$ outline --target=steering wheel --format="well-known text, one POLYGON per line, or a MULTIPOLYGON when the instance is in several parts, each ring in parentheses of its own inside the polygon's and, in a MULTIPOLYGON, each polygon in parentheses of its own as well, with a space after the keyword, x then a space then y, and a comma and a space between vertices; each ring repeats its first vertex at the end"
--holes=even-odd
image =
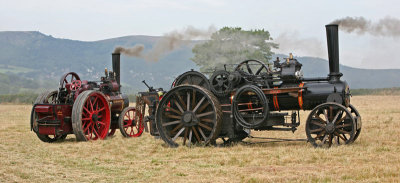
POLYGON ((260 75, 261 71, 265 70, 268 74, 269 73, 271 72, 269 68, 263 63, 261 61, 255 60, 244 60, 246 61, 242 61, 235 69, 235 71, 242 71, 246 73, 246 74, 253 75, 260 75), (257 69, 255 73, 253 70, 254 69, 257 69), (245 71, 246 69, 247 71, 247 72, 245 71), (245 69, 243 68, 246 67, 245 69), (257 67, 254 67, 255 66, 257 67), (253 66, 253 69, 252 68, 253 66))
POLYGON ((66 88, 66 85, 73 82, 74 81, 80 80, 80 77, 74 72, 70 72, 68 73, 67 73, 62 76, 60 80, 59 87, 61 89, 66 88))
POLYGON ((76 80, 72 81, 72 82, 70 86, 70 89, 71 91, 75 91, 79 89, 80 88, 82 83, 81 80, 76 80))

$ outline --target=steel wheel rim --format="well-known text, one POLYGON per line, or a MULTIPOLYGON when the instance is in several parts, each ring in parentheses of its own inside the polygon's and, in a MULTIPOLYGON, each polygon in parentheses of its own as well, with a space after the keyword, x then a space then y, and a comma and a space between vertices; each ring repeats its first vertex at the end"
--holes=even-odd
POLYGON ((343 106, 339 104, 335 103, 328 103, 326 104, 322 104, 318 106, 312 111, 308 117, 306 124, 306 133, 309 141, 313 146, 318 147, 323 147, 328 148, 332 146, 335 146, 352 143, 354 141, 355 133, 355 122, 353 117, 350 112, 343 106))
POLYGON ((157 110, 157 126, 162 136, 166 139, 171 146, 176 147, 180 144, 190 146, 195 143, 206 144, 210 142, 210 140, 215 138, 215 134, 219 127, 215 105, 211 98, 203 91, 199 87, 183 86, 175 88, 166 94, 161 101, 157 110))
POLYGON ((97 140, 98 138, 103 139, 107 136, 110 124, 110 113, 108 109, 107 101, 105 99, 101 94, 97 93, 91 93, 88 97, 84 103, 81 116, 82 116, 82 129, 86 139, 89 140, 97 140))

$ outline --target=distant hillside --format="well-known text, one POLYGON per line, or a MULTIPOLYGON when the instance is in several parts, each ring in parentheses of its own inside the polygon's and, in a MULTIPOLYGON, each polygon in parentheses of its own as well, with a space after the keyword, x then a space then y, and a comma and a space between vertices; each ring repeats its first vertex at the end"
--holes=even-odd
MULTIPOLYGON (((82 79, 93 80, 98 80, 104 73, 104 67, 111 68, 111 54, 116 46, 124 46, 128 47, 140 43, 144 45, 145 49, 149 49, 161 37, 147 36, 128 36, 98 41, 88 42, 56 38, 37 32, 8 32, 0 32, 0 74, 0 83, 1 87, 0 94, 13 93, 32 89, 36 92, 37 88, 51 88, 56 87, 59 79, 63 73, 71 71, 77 72, 82 79), (17 76, 24 84, 12 82, 2 82, 10 76, 14 78, 17 76), (3 87, 8 87, 11 89, 3 89, 3 87), (25 84, 28 80, 30 84, 25 84), (32 83, 35 87, 30 86, 32 83)), ((121 80, 124 90, 128 93, 134 93, 146 88, 140 81, 145 80, 151 85, 168 89, 174 78, 185 71, 199 68, 190 59, 192 56, 191 48, 195 42, 193 44, 174 51, 157 62, 150 63, 139 59, 121 56, 121 69, 122 73, 121 80)), ((385 70, 358 69, 345 66, 341 66, 341 70, 344 74, 344 78, 350 84, 351 88, 381 88, 400 87, 400 83, 398 79, 400 75, 400 69, 385 70)), ((328 62, 322 59, 309 57, 299 57, 298 59, 303 65, 303 70, 306 77, 316 76, 320 77, 328 75, 328 62)))

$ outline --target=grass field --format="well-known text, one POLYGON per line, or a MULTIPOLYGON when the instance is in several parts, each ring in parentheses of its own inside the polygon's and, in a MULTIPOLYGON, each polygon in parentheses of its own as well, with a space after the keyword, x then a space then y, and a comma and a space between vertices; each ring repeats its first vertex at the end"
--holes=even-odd
MULTIPOLYGON (((0 182, 174 182, 322 182, 400 182, 400 96, 357 96, 352 98, 352 104, 356 106, 361 114, 363 121, 363 128, 360 137, 354 144, 326 149, 316 149, 306 142, 287 142, 252 144, 240 144, 230 147, 196 147, 192 148, 182 147, 172 149, 163 146, 163 141, 146 134, 139 138, 126 139, 117 131, 115 137, 102 141, 76 142, 74 135, 69 135, 65 142, 49 144, 41 142, 29 128, 30 105, 0 105, 0 182)), ((253 133, 254 136, 290 138, 305 138, 304 123, 308 112, 301 112, 303 125, 293 134, 289 132, 261 132, 253 133)), ((252 138, 244 141, 254 141, 252 138)))

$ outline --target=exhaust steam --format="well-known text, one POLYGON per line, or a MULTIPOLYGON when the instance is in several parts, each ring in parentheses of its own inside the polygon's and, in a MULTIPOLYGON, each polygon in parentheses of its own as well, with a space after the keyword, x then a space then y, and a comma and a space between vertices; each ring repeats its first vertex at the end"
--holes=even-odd
POLYGON ((161 39, 157 41, 151 49, 147 51, 144 51, 144 44, 137 44, 132 47, 128 48, 122 47, 120 46, 115 48, 114 53, 120 53, 125 55, 144 59, 147 61, 157 61, 161 58, 166 55, 170 52, 190 43, 189 39, 190 40, 197 39, 208 39, 216 30, 215 26, 210 26, 207 30, 203 30, 199 29, 190 26, 180 31, 176 30, 165 34, 161 39))
POLYGON ((339 19, 335 20, 330 24, 337 24, 339 25, 339 29, 345 32, 352 33, 354 32, 361 35, 367 33, 373 36, 391 37, 396 38, 396 37, 400 37, 400 20, 396 18, 390 17, 386 17, 376 22, 373 22, 363 17, 346 17, 339 19))

